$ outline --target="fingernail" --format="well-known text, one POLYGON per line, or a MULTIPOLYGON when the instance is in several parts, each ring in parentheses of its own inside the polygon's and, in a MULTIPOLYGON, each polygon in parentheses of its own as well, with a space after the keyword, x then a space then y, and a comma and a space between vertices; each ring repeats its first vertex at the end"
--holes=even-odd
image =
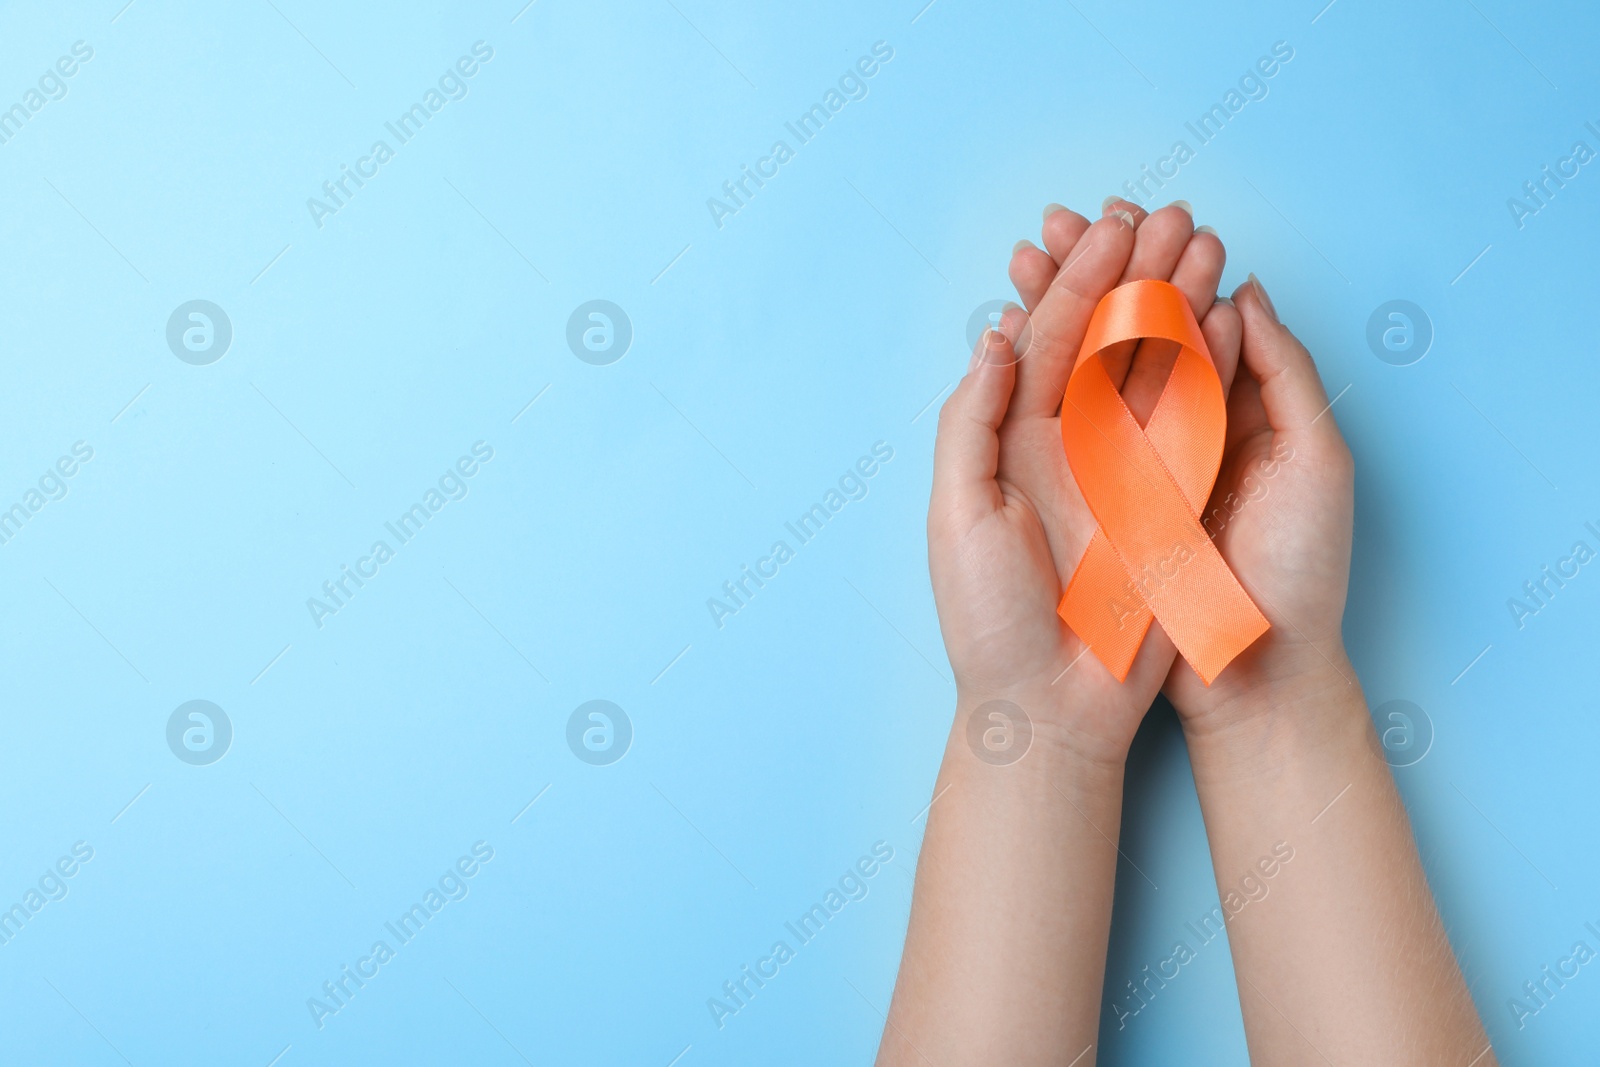
POLYGON ((1275 323, 1280 321, 1274 306, 1259 278, 1252 271, 1248 276, 1249 281, 1254 285, 1257 295, 1264 308, 1275 323))
POLYGON ((1188 201, 1179 199, 1172 202, 1167 206, 1172 207, 1179 207, 1187 213, 1193 216, 1193 210, 1192 206, 1188 201))
POLYGON ((1129 212, 1124 210, 1118 210, 1111 213, 1111 216, 1121 219, 1127 225, 1129 229, 1133 229, 1135 226, 1134 216, 1129 212))
POLYGON ((1019 304, 1012 301, 1008 301, 1004 303, 1002 311, 1002 317, 1007 312, 1013 310, 1022 310, 1019 304))
POLYGON ((1047 220, 1052 214, 1067 210, 1065 206, 1058 203, 1047 203, 1043 210, 1043 217, 1047 220))
POLYGON ((1113 195, 1105 198, 1101 203, 1102 213, 1105 214, 1112 204, 1118 203, 1121 199, 1120 197, 1113 195))
POLYGON ((1224 296, 1218 296, 1214 303, 1223 304, 1234 308, 1234 302, 1230 297, 1224 296))
POLYGON ((1025 249, 1033 247, 1032 243, 1026 239, 1022 239, 1015 243, 1013 247, 1013 256, 1025 249))
POLYGON ((1212 227, 1208 225, 1200 225, 1195 228, 1195 233, 1205 233, 1214 236, 1218 236, 1217 231, 1212 227))

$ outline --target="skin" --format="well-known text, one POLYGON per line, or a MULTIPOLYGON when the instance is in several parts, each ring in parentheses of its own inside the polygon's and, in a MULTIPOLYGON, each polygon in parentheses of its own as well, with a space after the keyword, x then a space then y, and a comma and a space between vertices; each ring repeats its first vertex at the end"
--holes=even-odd
MULTIPOLYGON (((1340 638, 1353 521, 1353 466, 1309 354, 1282 324, 1254 276, 1228 301, 1214 297, 1226 256, 1215 234, 1195 231, 1186 204, 1146 212, 1111 199, 1096 222, 1052 204, 1038 246, 1019 241, 1009 271, 1022 299, 980 343, 966 376, 941 411, 928 524, 932 584, 958 693, 955 721, 930 807, 902 966, 878 1059, 879 1065, 1090 1064, 1095 1060, 1126 756, 1138 724, 1159 690, 1176 705, 1187 737, 1223 903, 1244 899, 1227 924, 1253 1063, 1489 1064, 1495 1061, 1443 931, 1406 818, 1340 638), (1125 682, 1118 684, 1055 614, 1057 600, 1097 526, 1065 462, 1057 422, 1060 400, 1095 303, 1115 285, 1141 278, 1170 279, 1189 298, 1229 398, 1227 448, 1206 523, 1224 557, 1273 626, 1207 689, 1154 624, 1125 682), (1020 736, 1016 708, 1032 730, 1024 755, 985 759, 969 736, 1020 736)), ((1105 360, 1130 409, 1143 425, 1165 385, 1171 354, 1127 345, 1105 360)))

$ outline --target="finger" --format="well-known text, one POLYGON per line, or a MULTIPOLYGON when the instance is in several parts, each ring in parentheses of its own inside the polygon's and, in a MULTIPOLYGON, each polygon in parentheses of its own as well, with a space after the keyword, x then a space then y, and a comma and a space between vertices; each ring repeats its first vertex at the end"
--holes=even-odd
POLYGON ((1241 442, 1262 434, 1271 435, 1272 431, 1261 401, 1260 386, 1249 373, 1236 375, 1227 399, 1227 422, 1223 456, 1233 455, 1241 442))
POLYGON ((1308 431, 1339 437, 1338 431, 1329 411, 1329 401, 1314 362, 1306 349, 1279 320, 1268 296, 1255 275, 1251 274, 1248 281, 1235 292, 1234 300, 1242 321, 1241 353, 1243 365, 1259 386, 1263 409, 1269 423, 1275 432, 1308 431))
POLYGON ((1015 303, 1008 303, 1003 310, 998 327, 1006 340, 1010 342, 1013 363, 1020 357, 1014 354, 1025 349, 1031 337, 1031 324, 1029 316, 1015 303))
POLYGON ((1225 247, 1210 227, 1201 227, 1194 231, 1171 274, 1170 280, 1187 298, 1197 321, 1203 321, 1215 301, 1226 260, 1225 247))
POLYGON ((1030 317, 1024 309, 1015 303, 1007 302, 996 327, 1010 345, 1009 349, 997 349, 989 351, 986 357, 990 362, 997 362, 1003 359, 1009 359, 1014 365, 1020 358, 1020 353, 1026 350, 1031 340, 1032 330, 1030 317))
POLYGON ((976 515, 997 509, 1003 503, 995 478, 999 454, 998 429, 1005 416, 1016 375, 1016 362, 1010 341, 999 331, 986 330, 975 348, 967 373, 941 409, 935 445, 933 493, 936 508, 976 515))
POLYGON ((1133 224, 1136 228, 1141 225, 1150 214, 1147 210, 1133 202, 1117 196, 1108 196, 1102 203, 1102 217, 1107 216, 1116 211, 1120 210, 1129 213, 1133 220, 1133 224))
MULTIPOLYGON (((1138 229, 1129 262, 1120 280, 1122 284, 1149 279, 1166 281, 1173 275, 1193 233, 1193 222, 1186 203, 1181 201, 1153 212, 1138 229)), ((1130 341, 1109 347, 1102 353, 1102 361, 1113 384, 1124 392, 1125 400, 1141 424, 1145 423, 1164 385, 1175 354, 1170 345, 1143 345, 1130 341), (1149 358, 1135 359, 1135 352, 1144 352, 1149 358), (1131 368, 1137 368, 1137 377, 1130 378, 1131 368)))
MULTIPOLYGON (((1164 350, 1154 342, 1144 342, 1135 356, 1123 390, 1124 401, 1141 426, 1145 426, 1159 401, 1176 357, 1176 350, 1169 346, 1164 350)), ((1234 383, 1239 361, 1241 325, 1237 310, 1226 297, 1215 302, 1201 323, 1201 332, 1219 378, 1224 398, 1228 396, 1234 383)))
POLYGON ((1127 213, 1114 213, 1092 224, 1048 289, 1030 319, 1031 333, 1021 351, 1016 386, 1008 414, 1013 418, 1052 417, 1057 410, 1093 310, 1101 298, 1114 286, 1125 266, 1133 244, 1134 228, 1127 213))
POLYGON ((1090 221, 1085 217, 1058 204, 1050 204, 1045 207, 1041 236, 1044 246, 1057 265, 1065 262, 1090 225, 1090 221))
POLYGON ((1152 213, 1139 225, 1134 248, 1121 280, 1123 283, 1147 279, 1167 280, 1171 278, 1194 232, 1194 226, 1188 203, 1177 201, 1152 213))
POLYGON ((1025 308, 1031 312, 1039 303, 1058 270, 1058 264, 1052 256, 1025 239, 1015 244, 1008 269, 1008 274, 1025 308))
POLYGON ((1043 251, 1024 239, 1015 245, 1008 273, 1026 308, 1031 312, 1038 304, 1051 281, 1089 226, 1088 219, 1058 204, 1053 203, 1045 207, 1042 235, 1046 247, 1043 251))
POLYGON ((1201 330, 1221 382, 1224 396, 1230 395, 1238 366, 1242 326, 1238 310, 1228 298, 1218 298, 1201 321, 1201 330))

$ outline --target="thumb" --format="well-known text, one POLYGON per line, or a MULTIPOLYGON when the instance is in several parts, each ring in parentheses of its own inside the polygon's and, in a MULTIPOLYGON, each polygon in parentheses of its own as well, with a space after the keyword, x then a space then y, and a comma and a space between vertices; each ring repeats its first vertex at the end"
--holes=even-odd
POLYGON ((1006 413, 1016 377, 1016 360, 1011 341, 997 330, 986 330, 978 342, 967 373, 941 409, 935 446, 933 488, 934 501, 949 509, 977 508, 988 512, 1000 506, 1001 498, 995 479, 999 455, 998 430, 1006 413))
POLYGON ((1290 330, 1279 322, 1275 309, 1255 274, 1235 292, 1234 301, 1242 321, 1241 363, 1259 386, 1261 401, 1268 423, 1276 434, 1287 432, 1314 437, 1326 434, 1338 439, 1338 430, 1330 412, 1330 402, 1312 357, 1290 330))

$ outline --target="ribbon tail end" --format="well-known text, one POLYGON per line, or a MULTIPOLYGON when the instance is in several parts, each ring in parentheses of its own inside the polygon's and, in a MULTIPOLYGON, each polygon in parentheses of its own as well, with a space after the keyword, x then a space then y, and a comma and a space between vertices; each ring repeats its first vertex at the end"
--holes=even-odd
POLYGON ((1073 590, 1070 585, 1058 605, 1057 614, 1073 633, 1084 643, 1088 650, 1120 684, 1126 680, 1152 619, 1148 609, 1142 606, 1134 615, 1132 624, 1125 633, 1116 628, 1101 627, 1099 633, 1093 625, 1083 621, 1083 613, 1072 606, 1073 590))
POLYGON ((1225 650, 1219 655, 1197 657, 1200 662, 1190 661, 1190 665, 1208 689, 1216 679, 1237 657, 1270 629, 1272 625, 1258 613, 1259 625, 1244 633, 1238 634, 1231 650, 1225 650))

